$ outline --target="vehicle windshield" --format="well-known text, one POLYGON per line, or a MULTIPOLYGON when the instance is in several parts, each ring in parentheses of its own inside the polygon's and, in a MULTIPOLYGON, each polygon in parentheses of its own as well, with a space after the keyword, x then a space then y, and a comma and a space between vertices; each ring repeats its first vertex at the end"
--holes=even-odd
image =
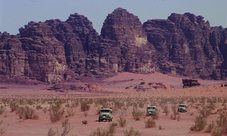
POLYGON ((110 113, 112 111, 108 110, 100 110, 101 113, 110 113))
POLYGON ((147 107, 147 109, 155 109, 155 107, 147 107))
POLYGON ((179 107, 186 107, 186 105, 179 105, 179 107))

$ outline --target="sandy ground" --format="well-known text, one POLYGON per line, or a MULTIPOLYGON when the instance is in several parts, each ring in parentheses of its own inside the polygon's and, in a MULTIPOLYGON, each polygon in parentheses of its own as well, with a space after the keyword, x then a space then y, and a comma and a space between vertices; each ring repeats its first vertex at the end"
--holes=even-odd
MULTIPOLYGON (((167 116, 163 111, 160 102, 156 102, 159 113, 159 119, 155 120, 157 126, 153 128, 145 128, 145 122, 150 118, 143 115, 139 121, 135 121, 132 116, 132 106, 125 107, 114 111, 114 115, 113 122, 118 122, 119 116, 123 116, 127 121, 126 126, 124 127, 117 126, 114 135, 117 136, 124 136, 124 132, 132 127, 140 132, 141 136, 193 136, 197 135, 204 136, 212 135, 203 131, 195 132, 190 131, 190 127, 194 124, 194 121, 199 112, 196 107, 196 103, 201 108, 204 106, 199 102, 202 97, 209 98, 219 98, 223 99, 227 98, 227 87, 221 87, 221 84, 227 82, 225 81, 199 80, 201 86, 186 88, 182 88, 182 77, 173 77, 159 73, 156 73, 147 75, 127 73, 121 73, 113 77, 104 80, 99 84, 102 86, 102 90, 98 91, 76 91, 68 90, 64 92, 59 92, 46 90, 53 85, 24 85, 0 84, 0 106, 5 107, 4 113, 0 114, 0 122, 2 119, 2 124, 0 125, 0 129, 5 131, 4 136, 16 136, 20 135, 27 136, 43 136, 48 134, 48 130, 51 128, 60 135, 63 130, 62 124, 62 120, 54 123, 51 122, 49 112, 44 113, 44 108, 51 105, 47 102, 40 102, 44 99, 64 99, 68 100, 63 105, 65 110, 69 109, 66 105, 73 102, 75 100, 106 98, 110 100, 116 97, 119 101, 123 99, 125 103, 129 103, 131 101, 138 102, 138 100, 147 98, 149 100, 143 106, 139 106, 138 110, 145 112, 146 106, 151 101, 155 102, 156 101, 171 98, 178 100, 182 98, 186 104, 190 105, 190 104, 189 99, 193 98, 198 100, 195 104, 191 104, 187 113, 179 113, 180 120, 173 120, 169 117, 173 114, 171 109, 172 103, 168 101, 166 104, 169 108, 169 113, 167 116), (19 119, 17 112, 11 112, 10 105, 11 104, 2 102, 6 99, 13 100, 13 99, 30 100, 34 101, 34 104, 28 106, 34 109, 39 118, 37 119, 19 119), (136 91, 133 87, 140 84, 142 82, 148 83, 153 82, 159 82, 173 86, 175 88, 159 89, 152 89, 148 91, 136 91), (38 105, 42 107, 41 109, 35 109, 38 105), (38 98, 40 101, 36 102, 38 98)), ((102 105, 97 105, 93 102, 90 106, 90 109, 86 112, 82 112, 79 105, 74 108, 73 109, 74 116, 68 118, 70 126, 69 136, 88 136, 98 128, 107 129, 112 122, 97 122, 98 117, 97 112, 102 105), (83 124, 82 120, 86 120, 89 124, 83 124)), ((207 117, 207 121, 210 122, 217 119, 218 114, 213 114, 207 117)), ((220 109, 222 102, 216 103, 216 107, 212 112, 217 111, 219 107, 220 109)))

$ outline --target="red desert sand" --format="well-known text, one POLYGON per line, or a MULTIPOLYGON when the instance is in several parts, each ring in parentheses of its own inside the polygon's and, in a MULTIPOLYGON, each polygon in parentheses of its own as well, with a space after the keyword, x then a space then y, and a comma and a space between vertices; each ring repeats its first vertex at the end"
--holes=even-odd
MULTIPOLYGON (((218 115, 217 111, 222 108, 223 101, 227 99, 227 87, 221 85, 227 81, 204 80, 198 79, 201 84, 200 86, 182 88, 182 79, 187 77, 174 77, 155 72, 155 73, 146 75, 140 74, 134 74, 125 72, 104 80, 91 83, 90 81, 89 84, 98 84, 102 88, 94 91, 82 89, 73 90, 67 89, 63 91, 48 90, 52 85, 26 85, 4 84, 0 84, 0 104, 2 112, 0 116, 0 135, 9 136, 36 136, 55 135, 84 136, 95 135, 94 132, 96 132, 99 127, 101 132, 107 131, 111 123, 118 123, 112 135, 119 136, 126 136, 126 130, 132 129, 139 132, 141 136, 185 136, 206 136, 211 135, 211 132, 206 132, 206 128, 200 131, 191 131, 190 129, 195 123, 195 118, 199 115, 201 110, 204 106, 202 100, 216 99, 215 107, 206 118, 207 124, 218 119, 218 115), (145 123, 150 117, 145 117, 146 105, 156 105, 158 110, 159 119, 154 119, 156 127, 146 128, 145 123), (65 110, 60 120, 53 122, 50 118, 50 106, 60 99, 61 102, 61 108, 65 110), (98 110, 105 105, 113 108, 113 121, 111 122, 106 121, 102 122, 98 122, 98 110), (38 118, 32 119, 20 118, 18 110, 12 111, 13 102, 19 107, 24 107, 26 106, 34 110, 34 115, 38 116, 38 118), (177 118, 173 119, 174 112, 172 111, 173 105, 177 105, 182 102, 188 105, 188 112, 184 113, 178 113, 177 118), (140 86, 142 81, 146 86, 149 83, 161 83, 165 88, 149 88, 145 91, 137 91, 136 87, 140 86), (137 122, 132 116, 133 107, 142 112, 143 114, 137 122), (87 111, 81 111, 81 105, 82 101, 86 101, 90 107, 87 111), (123 127, 120 126, 119 121, 120 116, 126 120, 126 125, 123 127), (164 106, 168 107, 168 113, 164 112, 164 106), (116 106, 118 103, 124 103, 120 106, 116 106), (68 126, 66 128, 63 121, 65 121, 68 126), (217 102, 219 98, 221 102, 217 102), (104 103, 100 103, 101 99, 104 103)), ((79 81, 75 83, 64 83, 67 84, 88 84, 79 81)), ((207 100, 205 104, 209 104, 207 100)))

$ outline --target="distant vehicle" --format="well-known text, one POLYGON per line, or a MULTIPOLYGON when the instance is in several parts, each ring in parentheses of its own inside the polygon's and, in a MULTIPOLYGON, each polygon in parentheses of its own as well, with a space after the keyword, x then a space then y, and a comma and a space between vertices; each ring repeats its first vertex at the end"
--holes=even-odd
POLYGON ((99 112, 99 117, 98 121, 100 122, 104 120, 106 121, 110 121, 108 122, 112 121, 113 117, 112 110, 112 108, 101 108, 99 112))
POLYGON ((198 86, 201 84, 197 81, 199 80, 189 79, 182 79, 183 87, 183 88, 187 87, 198 86))
POLYGON ((178 112, 187 112, 187 108, 188 108, 186 104, 179 104, 178 107, 178 112))
POLYGON ((146 109, 146 116, 150 116, 155 114, 156 108, 156 106, 150 106, 148 105, 146 109))

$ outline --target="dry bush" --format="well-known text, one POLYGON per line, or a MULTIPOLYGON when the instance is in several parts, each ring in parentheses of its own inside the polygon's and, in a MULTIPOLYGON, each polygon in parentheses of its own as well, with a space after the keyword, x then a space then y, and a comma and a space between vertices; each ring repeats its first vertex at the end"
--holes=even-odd
POLYGON ((69 117, 73 117, 75 114, 73 110, 73 108, 67 108, 67 116, 69 117))
POLYGON ((57 133, 57 131, 54 131, 51 127, 48 131, 48 132, 47 136, 55 136, 57 133))
POLYGON ((206 121, 207 122, 205 118, 201 115, 200 115, 198 116, 197 116, 195 120, 195 124, 192 126, 191 126, 190 130, 193 131, 200 131, 204 129, 206 125, 206 121))
POLYGON ((10 104, 11 112, 12 112, 16 111, 19 106, 18 106, 16 102, 11 102, 10 104))
POLYGON ((121 127, 125 127, 126 125, 126 121, 127 123, 126 118, 125 120, 123 116, 120 116, 118 122, 121 127))
POLYGON ((146 121, 145 122, 145 128, 151 128, 156 127, 156 123, 155 120, 154 120, 150 118, 146 121))
POLYGON ((141 111, 135 108, 133 108, 132 114, 133 118, 137 121, 140 120, 140 119, 144 113, 144 112, 141 111))
POLYGON ((132 127, 130 129, 125 131, 124 134, 124 136, 141 136, 141 135, 139 131, 135 131, 132 127))
POLYGON ((111 123, 108 128, 107 130, 102 130, 99 128, 95 129, 97 130, 95 131, 91 133, 90 132, 90 136, 113 136, 116 130, 116 127, 114 123, 111 123))
POLYGON ((5 107, 4 106, 0 106, 0 115, 4 113, 5 111, 5 107))
POLYGON ((5 129, 1 127, 3 121, 0 121, 0 136, 3 136, 6 132, 6 130, 5 129))
POLYGON ((87 111, 91 108, 90 107, 89 103, 85 101, 81 101, 81 103, 80 101, 81 111, 85 112, 83 111, 87 111))
POLYGON ((49 109, 49 113, 51 122, 56 122, 60 120, 60 118, 61 120, 64 114, 64 108, 61 107, 61 104, 57 103, 55 105, 51 105, 49 109))
POLYGON ((169 112, 168 106, 166 105, 165 104, 163 111, 164 114, 165 112, 166 116, 168 116, 169 112))
POLYGON ((22 107, 18 107, 17 109, 17 113, 20 119, 38 119, 39 118, 38 115, 36 115, 33 109, 27 106, 23 107, 22 105, 22 107))
POLYGON ((212 121, 207 127, 205 132, 209 133, 212 132, 213 129, 215 125, 214 121, 212 121))

